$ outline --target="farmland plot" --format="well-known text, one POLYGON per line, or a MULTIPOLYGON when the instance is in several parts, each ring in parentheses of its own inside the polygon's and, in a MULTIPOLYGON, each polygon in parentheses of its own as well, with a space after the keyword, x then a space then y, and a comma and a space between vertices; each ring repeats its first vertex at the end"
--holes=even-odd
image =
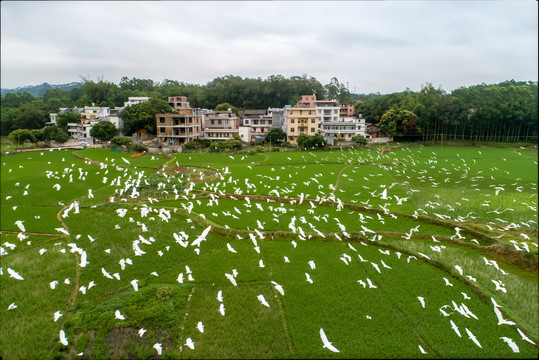
POLYGON ((538 355, 537 254, 537 168, 537 151, 501 149, 406 147, 383 154, 373 150, 337 150, 321 152, 279 152, 254 155, 186 153, 166 159, 158 155, 135 157, 100 149, 23 154, 2 157, 2 246, 0 286, 4 314, 0 332, 0 354, 5 358, 53 357, 114 358, 124 357, 221 358, 492 358, 530 358, 538 355), (339 353, 323 347, 320 328, 339 353), (25 280, 18 280, 7 268, 18 273, 25 280), (518 173, 506 162, 518 165, 518 173))

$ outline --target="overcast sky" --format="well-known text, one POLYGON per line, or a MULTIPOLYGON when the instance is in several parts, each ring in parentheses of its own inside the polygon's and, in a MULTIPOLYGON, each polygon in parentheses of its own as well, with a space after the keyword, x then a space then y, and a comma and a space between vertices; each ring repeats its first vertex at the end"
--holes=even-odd
POLYGON ((168 79, 197 84, 205 84, 217 77, 228 75, 262 79, 279 74, 287 77, 306 74, 327 85, 333 76, 356 93, 388 93, 402 91, 408 88, 417 92, 426 81, 449 92, 457 87, 496 83, 509 79, 538 81, 538 3, 534 0, 510 1, 271 1, 267 2, 255 1, 238 2, 226 1, 141 1, 132 2, 76 1, 1 2, 1 87, 7 88, 44 83, 58 84, 81 80, 81 75, 93 81, 102 80, 118 83, 123 76, 150 79, 159 82, 168 79))

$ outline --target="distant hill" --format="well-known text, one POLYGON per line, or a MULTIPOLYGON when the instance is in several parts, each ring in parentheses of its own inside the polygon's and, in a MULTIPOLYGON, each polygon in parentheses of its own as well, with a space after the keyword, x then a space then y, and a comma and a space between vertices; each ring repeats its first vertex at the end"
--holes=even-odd
POLYGON ((45 94, 47 90, 57 88, 62 90, 66 90, 68 91, 74 88, 80 87, 81 83, 77 82, 73 82, 65 84, 52 85, 46 82, 40 85, 28 86, 20 87, 13 89, 6 89, 2 88, 1 91, 2 96, 4 96, 8 93, 28 92, 35 97, 41 97, 45 94))

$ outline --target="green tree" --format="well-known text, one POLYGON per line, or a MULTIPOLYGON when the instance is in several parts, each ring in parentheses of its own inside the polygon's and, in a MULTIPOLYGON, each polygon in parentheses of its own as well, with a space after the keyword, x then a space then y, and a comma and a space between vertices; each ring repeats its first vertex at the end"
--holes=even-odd
POLYGON ((35 142, 36 146, 39 141, 43 141, 43 130, 39 129, 32 129, 31 132, 35 139, 35 142))
POLYGON ((65 143, 69 138, 69 137, 68 133, 64 131, 54 124, 53 126, 48 126, 43 129, 43 137, 44 141, 48 143, 50 147, 51 146, 53 140, 60 143, 65 143))
POLYGON ((267 132, 264 138, 265 143, 270 143, 274 145, 276 145, 280 143, 286 139, 286 133, 280 128, 273 128, 268 132, 267 132))
POLYGON ((228 103, 220 103, 222 104, 218 104, 215 108, 215 111, 226 111, 229 109, 237 116, 239 113, 238 108, 228 103))
POLYGON ((26 129, 19 129, 12 131, 8 136, 9 139, 16 144, 19 145, 23 144, 28 141, 33 143, 37 142, 34 136, 30 130, 26 129))
POLYGON ((303 133, 296 138, 296 142, 298 146, 298 147, 303 148, 307 147, 307 143, 309 138, 309 136, 303 133))
POLYGON ((363 136, 361 135, 357 135, 353 137, 352 136, 352 140, 356 142, 359 145, 366 145, 368 144, 368 140, 363 136))
POLYGON ((155 135, 156 133, 156 114, 165 113, 169 113, 173 110, 166 101, 158 99, 152 98, 149 100, 139 104, 127 107, 121 114, 122 119, 124 123, 124 132, 129 136, 140 129, 144 129, 155 135))
POLYGON ((92 126, 90 131, 90 135, 95 138, 103 141, 107 141, 112 139, 116 135, 118 131, 112 122, 108 121, 101 121, 92 126))

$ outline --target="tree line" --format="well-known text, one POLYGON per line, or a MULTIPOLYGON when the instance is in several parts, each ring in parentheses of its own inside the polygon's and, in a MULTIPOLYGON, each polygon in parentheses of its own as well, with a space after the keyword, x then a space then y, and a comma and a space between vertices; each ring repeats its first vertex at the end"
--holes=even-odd
POLYGON ((510 81, 489 85, 483 84, 457 88, 448 94, 441 89, 435 89, 429 82, 418 92, 407 91, 385 95, 372 96, 361 96, 356 103, 356 112, 362 114, 368 122, 378 124, 381 131, 394 136, 399 136, 422 141, 439 140, 508 141, 537 141, 538 123, 538 91, 537 82, 510 81))
MULTIPOLYGON (((216 78, 204 85, 190 84, 167 79, 161 82, 145 79, 123 77, 118 84, 100 80, 96 82, 83 78, 80 87, 69 90, 51 89, 39 98, 26 93, 9 93, 1 97, 1 132, 4 136, 17 129, 41 129, 49 118, 49 113, 56 112, 62 107, 106 106, 119 108, 131 96, 149 96, 152 101, 127 108, 122 115, 124 122, 124 134, 129 135, 142 128, 155 134, 155 113, 172 111, 167 102, 169 96, 186 96, 192 107, 212 109, 231 106, 234 110, 280 108, 288 104, 294 105, 301 95, 314 94, 320 99, 336 99, 343 103, 355 103, 356 116, 360 114, 370 123, 378 124, 381 131, 394 136, 404 136, 418 140, 438 140, 442 138, 460 140, 497 141, 536 140, 538 127, 537 113, 538 103, 537 82, 507 81, 497 84, 484 84, 458 88, 449 93, 428 83, 418 92, 407 90, 390 94, 351 94, 346 87, 335 78, 324 86, 316 78, 305 75, 286 78, 280 75, 272 75, 265 79, 249 78, 230 75, 216 78)), ((62 114, 59 119, 59 127, 65 130, 67 123, 78 119, 76 114, 62 114)))

